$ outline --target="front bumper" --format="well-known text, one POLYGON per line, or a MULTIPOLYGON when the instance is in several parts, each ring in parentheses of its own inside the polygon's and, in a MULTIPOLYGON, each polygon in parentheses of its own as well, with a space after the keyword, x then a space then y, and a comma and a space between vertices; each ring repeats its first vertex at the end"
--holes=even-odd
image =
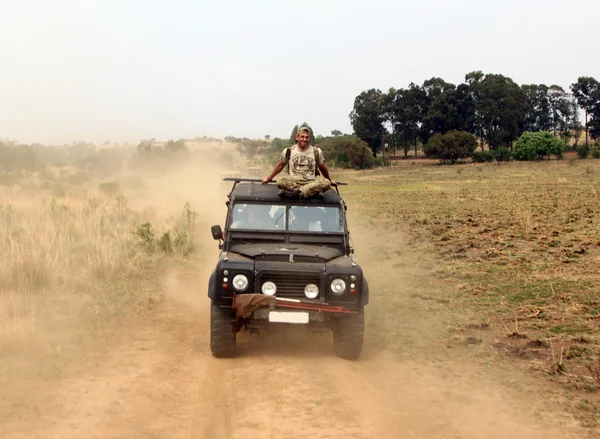
POLYGON ((248 317, 252 315, 256 318, 268 317, 269 311, 282 310, 286 310, 307 311, 311 317, 311 320, 324 320, 320 317, 326 314, 330 315, 349 314, 357 313, 344 306, 332 305, 322 302, 317 302, 306 300, 263 296, 262 294, 253 294, 252 296, 245 294, 240 296, 233 294, 232 308, 235 312, 238 319, 248 317), (243 296, 243 303, 238 304, 237 298, 243 296), (257 313, 256 310, 265 312, 257 313))

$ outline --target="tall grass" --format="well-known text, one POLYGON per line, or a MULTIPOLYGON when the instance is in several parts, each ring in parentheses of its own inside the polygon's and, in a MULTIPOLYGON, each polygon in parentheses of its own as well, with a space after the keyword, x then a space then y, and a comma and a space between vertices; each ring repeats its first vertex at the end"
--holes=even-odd
POLYGON ((99 318, 107 318, 106 313, 123 313, 126 306, 138 304, 148 298, 143 295, 159 293, 138 287, 146 278, 159 275, 160 260, 166 258, 165 254, 145 252, 135 231, 140 223, 150 221, 162 229, 169 228, 173 211, 168 208, 146 209, 141 213, 127 206, 127 198, 121 194, 107 194, 99 190, 87 191, 80 188, 60 197, 38 191, 0 194, 0 292, 0 352, 34 345, 36 341, 49 339, 48 325, 53 330, 70 325, 79 320, 85 320, 84 326, 99 318))

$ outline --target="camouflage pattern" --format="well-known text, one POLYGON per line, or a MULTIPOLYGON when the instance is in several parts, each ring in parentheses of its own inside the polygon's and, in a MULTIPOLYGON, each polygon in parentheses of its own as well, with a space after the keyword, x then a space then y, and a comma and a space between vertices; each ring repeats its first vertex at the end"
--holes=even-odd
POLYGON ((307 198, 328 190, 331 186, 331 182, 327 179, 321 176, 319 176, 314 179, 308 180, 300 179, 296 179, 288 177, 282 177, 277 180, 277 184, 278 188, 290 191, 298 189, 301 191, 303 198, 307 198))

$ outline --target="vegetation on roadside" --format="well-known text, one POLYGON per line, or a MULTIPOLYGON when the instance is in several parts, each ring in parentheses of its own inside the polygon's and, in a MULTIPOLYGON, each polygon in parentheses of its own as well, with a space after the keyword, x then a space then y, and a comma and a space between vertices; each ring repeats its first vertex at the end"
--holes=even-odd
POLYGON ((119 183, 111 181, 87 185, 66 183, 60 178, 45 182, 43 188, 2 188, 0 195, 0 284, 0 361, 3 365, 0 384, 6 397, 0 401, 0 415, 18 407, 16 396, 23 393, 18 387, 37 379, 43 380, 59 376, 86 354, 109 344, 110 334, 133 316, 147 312, 164 299, 160 281, 168 270, 194 256, 197 246, 195 239, 198 213, 188 204, 155 210, 132 206, 119 183))
POLYGON ((596 411, 600 408, 600 385, 597 372, 600 367, 600 279, 597 268, 600 257, 598 190, 600 182, 600 164, 565 160, 530 163, 470 164, 451 169, 424 162, 419 167, 410 164, 360 173, 345 173, 338 177, 351 182, 343 194, 355 213, 384 234, 396 230, 407 231, 409 245, 437 257, 437 266, 431 275, 444 279, 444 291, 427 293, 436 300, 462 310, 460 327, 453 323, 455 337, 448 341, 449 345, 480 345, 491 349, 492 354, 510 358, 563 384, 573 403, 572 410, 589 425, 599 426, 595 412, 583 412, 575 406, 585 398, 596 411))

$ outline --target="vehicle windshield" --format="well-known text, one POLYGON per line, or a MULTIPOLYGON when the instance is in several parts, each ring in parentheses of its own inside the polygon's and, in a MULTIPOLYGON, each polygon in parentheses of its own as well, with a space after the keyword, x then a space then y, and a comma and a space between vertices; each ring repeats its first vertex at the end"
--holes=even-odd
POLYGON ((263 230, 272 231, 285 231, 338 232, 342 231, 339 207, 311 206, 291 206, 279 205, 245 204, 235 203, 232 213, 231 229, 263 230))
POLYGON ((341 232, 340 213, 338 207, 304 206, 289 206, 289 219, 288 230, 295 231, 330 232, 341 232))
POLYGON ((242 204, 235 204, 232 215, 231 229, 271 230, 284 230, 286 221, 286 211, 285 206, 281 205, 242 204))

